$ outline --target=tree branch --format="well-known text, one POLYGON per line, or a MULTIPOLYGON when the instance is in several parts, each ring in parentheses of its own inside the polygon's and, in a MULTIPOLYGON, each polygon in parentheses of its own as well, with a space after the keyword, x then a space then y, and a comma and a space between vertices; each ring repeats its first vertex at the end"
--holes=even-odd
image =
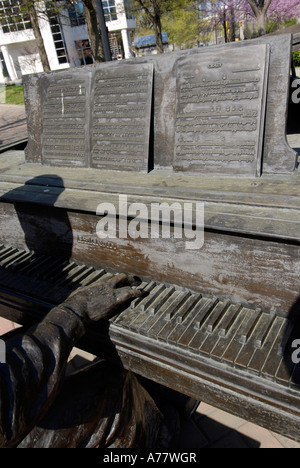
POLYGON ((254 13, 256 17, 259 15, 259 9, 255 1, 256 0, 247 0, 254 13))

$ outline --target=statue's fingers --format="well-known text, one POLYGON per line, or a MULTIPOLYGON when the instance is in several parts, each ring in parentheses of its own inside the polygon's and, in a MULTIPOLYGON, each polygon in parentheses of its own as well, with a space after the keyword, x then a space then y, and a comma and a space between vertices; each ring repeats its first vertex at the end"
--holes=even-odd
POLYGON ((108 281, 108 284, 113 288, 115 288, 125 286, 130 286, 130 287, 134 286, 138 286, 141 282, 137 277, 129 275, 124 273, 121 273, 116 275, 108 281))
POLYGON ((116 297, 118 303, 123 303, 134 299, 137 298, 143 297, 146 293, 142 290, 133 288, 126 287, 116 291, 115 297, 116 297))

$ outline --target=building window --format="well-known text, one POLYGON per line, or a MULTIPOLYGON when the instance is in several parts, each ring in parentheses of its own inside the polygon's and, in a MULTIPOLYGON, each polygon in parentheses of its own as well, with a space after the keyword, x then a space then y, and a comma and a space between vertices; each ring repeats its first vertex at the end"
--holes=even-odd
POLYGON ((86 23, 84 12, 84 8, 82 2, 79 2, 78 4, 72 5, 68 8, 68 10, 70 21, 72 27, 83 25, 86 23))
POLYGON ((92 52, 89 41, 88 39, 84 40, 77 40, 75 41, 75 45, 81 64, 82 65, 86 65, 93 64, 94 60, 92 52))
POLYGON ((122 44, 121 34, 119 33, 112 33, 110 34, 109 35, 109 40, 112 57, 113 60, 115 60, 123 58, 124 54, 123 49, 121 44, 122 44))
POLYGON ((117 15, 115 3, 115 0, 102 0, 103 8, 106 22, 114 21, 117 20, 117 15))
POLYGON ((9 77, 8 71, 6 65, 3 54, 0 50, 0 60, 2 67, 2 72, 4 77, 9 77))
POLYGON ((134 20, 135 18, 133 12, 133 7, 132 0, 124 0, 125 10, 126 14, 126 18, 130 20, 134 20))
POLYGON ((26 29, 33 29, 28 15, 21 13, 20 0, 6 0, 4 1, 0 1, 0 24, 2 27, 3 33, 7 33, 25 30, 26 29))
POLYGON ((48 11, 48 16, 52 34, 55 47, 58 59, 59 64, 62 64, 70 62, 69 61, 67 54, 65 43, 62 30, 57 16, 54 12, 48 11))

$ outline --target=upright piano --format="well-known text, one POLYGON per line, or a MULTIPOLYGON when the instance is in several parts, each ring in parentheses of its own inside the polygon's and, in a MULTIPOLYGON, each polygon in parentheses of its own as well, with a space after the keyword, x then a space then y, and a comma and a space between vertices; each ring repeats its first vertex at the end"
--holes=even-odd
POLYGON ((290 92, 292 36, 284 34, 255 40, 110 63, 26 76, 24 83, 29 140, 23 156, 18 152, 5 153, 7 164, 0 169, 0 315, 26 326, 36 322, 78 287, 90 284, 109 273, 125 272, 140 278, 139 288, 147 290, 146 296, 133 302, 105 325, 94 325, 80 345, 92 353, 121 361, 125 367, 144 377, 191 397, 206 402, 300 442, 300 369, 297 346, 300 335, 300 183, 297 152, 287 143, 286 126, 290 92), (154 221, 149 214, 154 206, 169 211, 169 223, 159 216, 154 221), (198 233, 205 236, 191 247, 191 238, 198 233), (99 235, 99 222, 111 236, 99 235), (196 217, 204 206, 204 219, 196 217), (175 210, 187 216, 176 217, 175 210), (162 236, 164 226, 169 233, 162 236))

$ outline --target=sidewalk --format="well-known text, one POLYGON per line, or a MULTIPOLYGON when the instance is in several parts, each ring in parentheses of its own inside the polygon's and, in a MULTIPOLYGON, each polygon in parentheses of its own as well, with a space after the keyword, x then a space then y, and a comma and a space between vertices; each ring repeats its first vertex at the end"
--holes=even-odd
POLYGON ((1 147, 5 147, 15 143, 23 142, 27 137, 27 127, 25 111, 25 105, 0 104, 0 149, 1 151, 1 147))
MULTIPOLYGON (((300 448, 300 444, 287 438, 274 433, 249 422, 243 419, 220 410, 204 403, 200 403, 199 407, 191 419, 182 422, 182 429, 179 449, 214 448, 300 448)), ((79 368, 85 363, 93 359, 92 355, 74 348, 71 354, 67 371, 71 372, 79 368)), ((15 324, 0 317, 0 336, 15 328, 15 324)))

